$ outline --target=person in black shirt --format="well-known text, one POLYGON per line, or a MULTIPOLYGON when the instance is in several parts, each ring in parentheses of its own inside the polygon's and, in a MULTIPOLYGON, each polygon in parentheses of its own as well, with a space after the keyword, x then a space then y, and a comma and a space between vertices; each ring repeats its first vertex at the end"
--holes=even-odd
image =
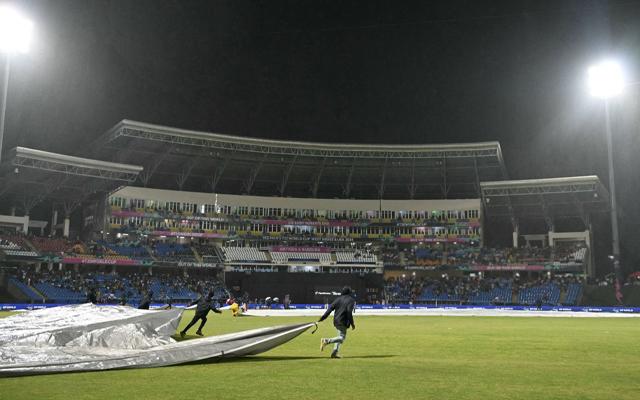
POLYGON ((97 304, 97 291, 95 287, 92 287, 88 290, 87 295, 87 300, 85 301, 95 304, 97 304))
POLYGON ((152 301, 153 295, 153 291, 149 290, 146 294, 144 298, 142 300, 138 308, 141 309, 149 310, 150 305, 152 301))
POLYGON ((180 332, 180 336, 184 338, 188 330, 199 320, 201 320, 201 324, 196 332, 196 335, 203 336, 202 329, 207 321, 206 316, 210 310, 214 311, 216 313, 221 313, 221 311, 216 308, 213 303, 213 293, 211 290, 206 297, 204 296, 199 297, 198 299, 190 303, 188 306, 197 305, 195 314, 193 318, 185 328, 185 329, 180 332))
POLYGON ((355 325, 353 317, 353 313, 355 306, 355 300, 351 295, 351 287, 345 286, 342 290, 341 295, 334 300, 318 322, 325 320, 334 310, 334 318, 333 323, 338 332, 338 336, 331 338, 322 338, 320 350, 322 351, 326 345, 334 343, 334 348, 331 354, 331 358, 341 358, 338 353, 342 344, 346 338, 347 330, 349 326, 354 330, 355 329, 355 325))

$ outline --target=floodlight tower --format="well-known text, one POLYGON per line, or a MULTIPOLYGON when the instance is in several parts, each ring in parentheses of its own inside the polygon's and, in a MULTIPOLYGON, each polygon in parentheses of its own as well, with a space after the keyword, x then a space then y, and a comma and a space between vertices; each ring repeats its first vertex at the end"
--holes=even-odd
POLYGON ((11 55, 18 53, 27 53, 29 49, 33 29, 33 25, 31 21, 23 16, 16 10, 8 5, 4 4, 0 6, 0 52, 3 56, 2 92, 0 96, 0 163, 2 156, 2 147, 4 132, 6 108, 10 69, 10 61, 11 55))
POLYGON ((609 104, 610 99, 622 93, 625 86, 625 78, 621 67, 617 62, 610 60, 606 60, 592 66, 588 70, 588 84, 591 95, 604 100, 605 114, 605 124, 607 145, 608 161, 609 188, 610 192, 610 213, 612 232, 612 245, 614 269, 616 273, 616 280, 618 276, 620 251, 616 196, 613 161, 612 138, 609 104))

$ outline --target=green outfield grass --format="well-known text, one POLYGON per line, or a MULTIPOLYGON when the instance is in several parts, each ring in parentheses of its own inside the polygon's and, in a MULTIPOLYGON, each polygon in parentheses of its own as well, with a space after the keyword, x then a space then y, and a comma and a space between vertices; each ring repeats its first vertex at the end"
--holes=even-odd
MULTIPOLYGON (((333 336, 334 332, 329 321, 323 323, 315 336, 308 332, 288 343, 263 355, 215 363, 149 369, 80 373, 0 379, 0 399, 157 399, 367 399, 640 399, 640 319, 457 317, 361 317, 356 318, 357 329, 349 332, 343 351, 343 360, 329 359, 330 350, 319 353, 320 336, 333 336)), ((232 317, 227 311, 221 316, 211 314, 205 333, 211 335, 258 327, 310 321, 312 318, 232 317)), ((192 314, 188 312, 181 324, 185 325, 192 314)), ((194 335, 186 340, 198 340, 194 335)))

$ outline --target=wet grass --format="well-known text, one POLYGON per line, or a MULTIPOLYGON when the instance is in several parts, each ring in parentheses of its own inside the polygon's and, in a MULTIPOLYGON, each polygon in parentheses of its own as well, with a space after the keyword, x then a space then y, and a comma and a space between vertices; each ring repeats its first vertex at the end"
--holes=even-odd
MULTIPOLYGON (((0 379, 0 399, 185 399, 189 398, 296 399, 552 399, 640 399, 640 318, 549 318, 361 316, 356 318, 357 330, 349 331, 343 350, 343 359, 329 359, 330 350, 320 353, 318 340, 335 334, 330 322, 323 322, 316 334, 306 333, 286 344, 262 355, 220 362, 149 369, 78 373, 0 379)), ((253 317, 233 318, 226 312, 221 316, 211 314, 204 334, 213 335, 258 327, 312 321, 314 318, 280 317, 253 317)), ((198 340, 193 327, 186 340, 198 340)), ((192 316, 189 312, 181 322, 184 326, 192 316)))

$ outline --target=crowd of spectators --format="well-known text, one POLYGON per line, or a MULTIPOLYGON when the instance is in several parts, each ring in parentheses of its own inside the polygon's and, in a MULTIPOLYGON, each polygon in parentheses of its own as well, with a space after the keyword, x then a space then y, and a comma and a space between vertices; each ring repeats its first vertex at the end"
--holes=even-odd
POLYGON ((37 272, 34 268, 23 267, 14 272, 14 277, 29 286, 38 286, 38 284, 45 284, 57 289, 66 289, 79 295, 79 298, 87 298, 92 290, 100 303, 126 303, 130 301, 136 303, 149 291, 153 292, 153 299, 160 302, 182 301, 195 298, 198 294, 214 290, 219 299, 226 298, 226 290, 222 282, 210 273, 206 272, 188 272, 180 270, 150 274, 137 271, 128 272, 108 273, 94 271, 90 272, 79 272, 72 269, 44 269, 37 272))
POLYGON ((486 247, 481 247, 476 243, 437 243, 429 245, 423 245, 410 247, 404 250, 404 257, 407 264, 426 266, 487 265, 524 264, 560 262, 561 263, 582 262, 586 251, 584 247, 580 245, 549 247, 492 248, 486 247))
POLYGON ((561 290, 566 292, 572 284, 584 284, 583 279, 573 275, 542 276, 534 279, 526 279, 516 273, 513 278, 498 277, 494 278, 482 278, 477 275, 451 276, 443 273, 440 278, 424 277, 417 277, 413 275, 388 279, 385 283, 385 300, 390 303, 414 303, 426 300, 424 294, 429 293, 428 298, 450 298, 462 304, 470 303, 479 298, 481 294, 496 293, 501 291, 495 289, 509 289, 510 296, 488 299, 492 302, 504 304, 518 302, 513 300, 520 291, 554 284, 561 290))

